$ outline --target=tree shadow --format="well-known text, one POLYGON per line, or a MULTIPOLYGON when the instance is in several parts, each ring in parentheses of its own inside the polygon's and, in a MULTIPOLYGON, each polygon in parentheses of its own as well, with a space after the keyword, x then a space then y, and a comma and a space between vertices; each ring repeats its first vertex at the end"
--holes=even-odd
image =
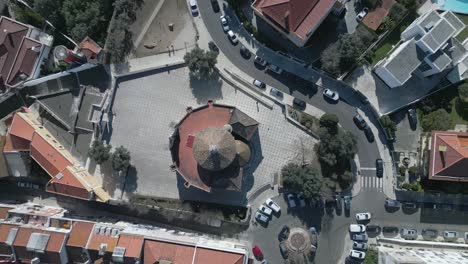
POLYGON ((112 167, 110 160, 108 160, 100 165, 100 169, 102 178, 102 185, 104 189, 108 192, 110 196, 114 196, 116 190, 121 188, 121 185, 122 181, 118 173, 113 170, 112 167))
POLYGON ((254 185, 255 181, 254 173, 257 168, 261 163, 264 157, 263 158, 262 148, 261 144, 258 129, 257 131, 253 136, 250 141, 250 144, 252 156, 250 161, 248 165, 244 168, 244 175, 242 187, 242 192, 246 193, 252 189, 254 185))
POLYGON ((196 77, 191 74, 189 78, 191 91, 196 100, 198 104, 202 104, 207 102, 209 100, 215 100, 223 98, 222 93, 222 81, 218 73, 214 72, 208 79, 200 79, 196 77))
POLYGON ((124 185, 123 189, 126 194, 133 194, 137 190, 138 184, 138 172, 135 166, 131 165, 128 169, 126 174, 125 177, 124 185))

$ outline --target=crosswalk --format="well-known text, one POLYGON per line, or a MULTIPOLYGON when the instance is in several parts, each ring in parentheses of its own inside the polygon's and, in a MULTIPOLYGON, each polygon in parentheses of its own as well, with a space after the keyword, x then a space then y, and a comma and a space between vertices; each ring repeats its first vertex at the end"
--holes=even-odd
POLYGON ((369 176, 363 175, 361 175, 361 182, 362 190, 365 191, 375 191, 382 192, 383 190, 383 180, 382 178, 378 178, 374 175, 369 176))

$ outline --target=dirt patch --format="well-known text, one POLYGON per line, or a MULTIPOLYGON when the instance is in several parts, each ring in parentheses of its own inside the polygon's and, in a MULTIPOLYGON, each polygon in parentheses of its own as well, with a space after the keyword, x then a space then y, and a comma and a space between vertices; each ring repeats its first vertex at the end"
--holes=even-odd
MULTIPOLYGON (((162 53, 174 50, 188 49, 194 47, 196 43, 196 38, 197 32, 192 22, 192 18, 185 0, 165 0, 153 21, 145 33, 143 38, 136 48, 135 57, 143 57, 162 53)), ((140 23, 143 28, 145 23, 140 23)), ((137 36, 135 36, 136 41, 137 36)))

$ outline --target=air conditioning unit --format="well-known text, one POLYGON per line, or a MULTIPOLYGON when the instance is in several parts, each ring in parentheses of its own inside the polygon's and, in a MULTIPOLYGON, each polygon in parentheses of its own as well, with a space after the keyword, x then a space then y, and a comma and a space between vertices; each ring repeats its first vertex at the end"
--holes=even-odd
POLYGON ((100 243, 99 250, 99 256, 103 256, 104 255, 107 248, 107 244, 106 243, 102 243, 101 245, 100 243))

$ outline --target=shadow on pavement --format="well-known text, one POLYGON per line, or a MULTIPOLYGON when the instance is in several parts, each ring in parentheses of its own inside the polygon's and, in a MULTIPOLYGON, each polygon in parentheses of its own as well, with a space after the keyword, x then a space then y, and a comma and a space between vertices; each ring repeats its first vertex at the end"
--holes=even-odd
POLYGON ((207 79, 199 79, 190 74, 190 86, 192 93, 196 100, 198 104, 204 104, 208 102, 208 100, 215 100, 223 98, 221 89, 222 85, 222 81, 218 73, 214 73, 211 77, 207 79))

